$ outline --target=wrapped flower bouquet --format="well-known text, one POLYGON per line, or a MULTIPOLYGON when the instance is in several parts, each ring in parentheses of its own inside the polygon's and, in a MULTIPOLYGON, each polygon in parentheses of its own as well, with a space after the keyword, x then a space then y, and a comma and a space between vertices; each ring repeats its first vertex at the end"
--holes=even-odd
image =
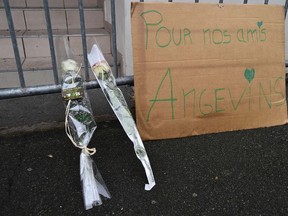
POLYGON ((65 130, 69 138, 74 145, 82 150, 80 157, 80 174, 82 185, 85 209, 89 209, 102 204, 101 195, 107 198, 111 198, 110 194, 94 162, 90 156, 96 153, 96 148, 88 148, 88 145, 97 126, 95 121, 93 115, 89 99, 86 91, 84 87, 83 80, 80 72, 81 70, 81 65, 75 59, 69 46, 67 38, 60 38, 57 44, 57 57, 61 74, 62 97, 65 102, 66 109, 65 116, 65 130))
POLYGON ((145 190, 150 190, 155 186, 155 181, 152 169, 144 146, 140 136, 134 120, 130 112, 127 104, 121 90, 117 87, 116 82, 109 65, 105 59, 99 47, 95 41, 92 46, 91 51, 88 55, 88 59, 91 66, 94 74, 106 98, 120 122, 127 135, 134 145, 134 149, 136 154, 138 158, 141 162, 145 170, 146 175, 149 183, 145 185, 145 190))

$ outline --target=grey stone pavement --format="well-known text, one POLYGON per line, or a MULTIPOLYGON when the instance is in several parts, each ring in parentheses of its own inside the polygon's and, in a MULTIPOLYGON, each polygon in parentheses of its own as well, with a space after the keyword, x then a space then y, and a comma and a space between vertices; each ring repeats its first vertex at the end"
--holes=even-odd
POLYGON ((113 198, 104 201, 103 205, 95 207, 91 210, 84 210, 79 175, 79 160, 80 150, 75 148, 70 142, 63 129, 58 129, 5 137, 0 137, 0 215, 6 216, 43 215, 151 215, 288 215, 288 125, 258 129, 203 135, 185 138, 144 142, 152 165, 157 185, 149 193, 143 189, 146 179, 143 168, 134 153, 132 144, 117 121, 98 123, 98 127, 92 139, 90 146, 97 147, 97 153, 93 157, 113 198))

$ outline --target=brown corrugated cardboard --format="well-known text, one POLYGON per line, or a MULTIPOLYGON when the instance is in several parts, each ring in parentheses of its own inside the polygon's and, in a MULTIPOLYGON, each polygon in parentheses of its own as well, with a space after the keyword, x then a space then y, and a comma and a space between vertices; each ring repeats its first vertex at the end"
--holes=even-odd
POLYGON ((283 124, 287 122, 287 112, 285 83, 284 31, 284 8, 279 6, 261 5, 242 5, 178 3, 132 3, 131 9, 136 108, 137 125, 143 139, 147 140, 182 137, 201 134, 263 127, 283 124))

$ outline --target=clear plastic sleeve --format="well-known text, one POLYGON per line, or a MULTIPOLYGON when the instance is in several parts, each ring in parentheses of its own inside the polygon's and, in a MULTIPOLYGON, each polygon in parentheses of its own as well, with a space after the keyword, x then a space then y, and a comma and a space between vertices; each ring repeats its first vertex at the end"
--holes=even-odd
POLYGON ((133 118, 123 95, 120 89, 117 87, 116 82, 111 69, 104 57, 95 39, 92 41, 90 41, 91 51, 88 55, 88 59, 93 72, 106 98, 120 122, 122 126, 129 138, 134 144, 134 150, 137 156, 141 162, 145 170, 146 175, 149 183, 145 185, 145 190, 151 190, 155 185, 155 181, 151 165, 144 146, 133 118))
POLYGON ((58 69, 61 81, 62 98, 66 107, 65 118, 65 130, 69 138, 74 145, 82 150, 80 157, 80 177, 82 185, 84 202, 85 208, 86 210, 102 204, 101 196, 108 198, 112 198, 106 186, 96 165, 90 156, 96 153, 96 148, 88 148, 89 143, 97 126, 93 115, 89 99, 86 91, 84 87, 83 79, 81 75, 81 65, 72 52, 67 37, 59 37, 55 39, 58 69))

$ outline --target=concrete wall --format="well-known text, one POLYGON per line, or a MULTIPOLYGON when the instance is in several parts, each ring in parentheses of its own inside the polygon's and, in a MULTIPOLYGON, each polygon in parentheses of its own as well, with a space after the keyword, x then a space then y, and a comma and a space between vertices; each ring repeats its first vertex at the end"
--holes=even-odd
MULTIPOLYGON (((133 73, 133 59, 131 58, 132 54, 131 39, 131 29, 130 12, 130 8, 131 0, 124 0, 118 1, 120 0, 116 1, 115 0, 116 14, 116 18, 117 46, 118 50, 121 54, 123 59, 123 68, 122 68, 125 75, 132 75, 133 73)), ((110 0, 105 0, 104 5, 105 20, 109 23, 111 23, 111 13, 110 9, 111 7, 110 0)))
MULTIPOLYGON (((129 75, 133 75, 133 69, 132 46, 131 27, 130 12, 130 8, 131 0, 116 0, 116 17, 117 39, 118 51, 122 54, 123 58, 123 68, 124 74, 129 75)), ((110 7, 110 0, 105 0, 105 20, 111 24, 111 11, 109 11, 110 7)), ((286 0, 270 0, 268 4, 279 5, 284 5, 286 0)), ((242 4, 244 0, 224 0, 225 4, 231 3, 235 3, 242 4)), ((263 4, 265 0, 248 0, 249 4, 263 4)), ((218 3, 220 0, 199 0, 200 2, 205 3, 218 3)), ((145 0, 145 2, 168 2, 168 0, 145 0)), ((286 29, 286 44, 288 41, 288 37, 287 18, 285 23, 286 29)), ((194 0, 173 0, 173 2, 194 2, 194 0)), ((288 53, 288 48, 286 45, 286 57, 288 53)))

